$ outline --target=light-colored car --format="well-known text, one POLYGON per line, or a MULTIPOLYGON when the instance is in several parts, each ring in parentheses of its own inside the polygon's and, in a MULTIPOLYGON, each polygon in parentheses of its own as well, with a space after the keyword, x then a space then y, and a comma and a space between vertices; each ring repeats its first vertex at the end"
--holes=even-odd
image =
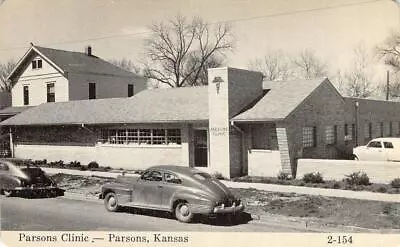
POLYGON ((213 178, 208 174, 190 167, 172 166, 155 166, 148 169, 139 177, 119 176, 115 182, 103 185, 100 199, 104 199, 104 203, 107 210, 113 212, 119 209, 123 206, 168 211, 174 214, 177 219, 182 222, 190 222, 195 214, 201 214, 205 215, 216 214, 238 214, 243 211, 244 207, 241 201, 235 197, 227 187, 219 181, 213 178))
POLYGON ((380 138, 372 139, 368 144, 364 146, 360 146, 353 149, 353 155, 355 160, 372 161, 400 161, 400 138, 386 137, 388 138, 380 138))

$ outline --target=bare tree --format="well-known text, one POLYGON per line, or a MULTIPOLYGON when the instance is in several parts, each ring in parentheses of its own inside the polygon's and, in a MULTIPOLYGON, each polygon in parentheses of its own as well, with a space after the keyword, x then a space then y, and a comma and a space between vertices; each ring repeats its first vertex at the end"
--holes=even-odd
POLYGON ((377 47, 378 56, 383 60, 385 64, 389 66, 395 71, 400 71, 400 33, 398 32, 392 32, 385 40, 381 45, 377 47))
POLYGON ((345 91, 346 95, 353 97, 366 98, 371 96, 377 88, 373 84, 373 74, 372 59, 370 55, 366 51, 365 47, 361 46, 357 46, 354 50, 354 56, 352 66, 349 70, 346 71, 344 75, 345 91))
POLYGON ((257 58, 249 62, 248 68, 254 70, 259 71, 264 74, 264 79, 270 81, 282 81, 288 79, 292 73, 289 62, 287 56, 284 55, 282 51, 270 51, 265 54, 263 58, 257 58))
POLYGON ((309 79, 328 76, 327 75, 327 64, 317 57, 313 51, 307 50, 303 50, 303 51, 299 53, 297 57, 293 60, 293 65, 295 73, 295 78, 309 79))
POLYGON ((120 60, 114 59, 108 61, 108 62, 113 64, 125 70, 138 74, 140 74, 141 70, 135 63, 130 60, 124 58, 120 60))
POLYGON ((152 35, 145 42, 146 54, 150 60, 145 67, 145 76, 173 87, 177 87, 190 86, 207 83, 204 79, 200 79, 206 68, 212 64, 211 60, 223 56, 227 52, 232 50, 234 46, 234 41, 232 31, 230 26, 226 24, 219 24, 212 28, 200 18, 194 18, 190 21, 180 15, 167 22, 161 22, 151 26, 152 35))
POLYGON ((16 64, 15 60, 12 59, 7 62, 8 63, 0 64, 0 87, 1 91, 4 91, 11 92, 11 90, 13 86, 11 81, 7 81, 7 78, 16 65, 16 64))

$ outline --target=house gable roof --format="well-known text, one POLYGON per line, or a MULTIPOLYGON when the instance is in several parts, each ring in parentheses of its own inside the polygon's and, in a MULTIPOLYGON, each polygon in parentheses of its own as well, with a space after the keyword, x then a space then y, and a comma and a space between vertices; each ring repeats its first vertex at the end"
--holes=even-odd
POLYGON ((67 73, 88 73, 105 75, 125 77, 141 77, 133 73, 120 68, 96 56, 92 55, 90 56, 86 54, 81 52, 77 52, 61 50, 37 46, 32 45, 32 46, 19 61, 14 69, 6 79, 11 79, 21 71, 21 69, 28 59, 34 53, 39 55, 53 66, 59 71, 65 75, 67 73))
POLYGON ((264 82, 263 87, 267 92, 259 101, 246 111, 239 114, 232 119, 235 121, 270 121, 283 120, 293 112, 310 94, 324 82, 329 80, 321 78, 317 79, 309 80, 278 81, 279 82, 271 81, 264 82))
POLYGON ((157 123, 208 121, 208 104, 207 87, 201 87, 145 90, 129 98, 116 98, 108 99, 86 100, 52 103, 45 103, 25 111, 0 123, 0 125, 14 126, 31 125, 51 125, 74 124, 102 124, 125 123, 157 123))

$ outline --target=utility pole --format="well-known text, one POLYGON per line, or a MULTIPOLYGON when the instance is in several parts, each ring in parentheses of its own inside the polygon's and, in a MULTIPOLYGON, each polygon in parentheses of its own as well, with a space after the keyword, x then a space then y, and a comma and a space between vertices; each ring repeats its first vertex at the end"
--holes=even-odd
POLYGON ((387 76, 386 91, 386 101, 390 100, 389 99, 389 92, 390 88, 389 81, 389 70, 387 70, 387 76))

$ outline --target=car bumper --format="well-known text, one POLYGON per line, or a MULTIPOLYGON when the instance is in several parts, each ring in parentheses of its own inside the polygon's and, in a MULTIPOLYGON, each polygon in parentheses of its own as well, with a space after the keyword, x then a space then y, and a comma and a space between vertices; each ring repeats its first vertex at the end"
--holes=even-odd
POLYGON ((49 186, 47 187, 16 187, 11 190, 13 192, 18 195, 40 194, 49 194, 58 195, 56 196, 64 195, 65 190, 63 189, 58 188, 58 187, 49 186))
POLYGON ((233 205, 229 207, 220 206, 214 207, 213 212, 213 213, 218 214, 238 213, 242 212, 244 209, 244 205, 242 204, 238 204, 240 205, 233 205))

